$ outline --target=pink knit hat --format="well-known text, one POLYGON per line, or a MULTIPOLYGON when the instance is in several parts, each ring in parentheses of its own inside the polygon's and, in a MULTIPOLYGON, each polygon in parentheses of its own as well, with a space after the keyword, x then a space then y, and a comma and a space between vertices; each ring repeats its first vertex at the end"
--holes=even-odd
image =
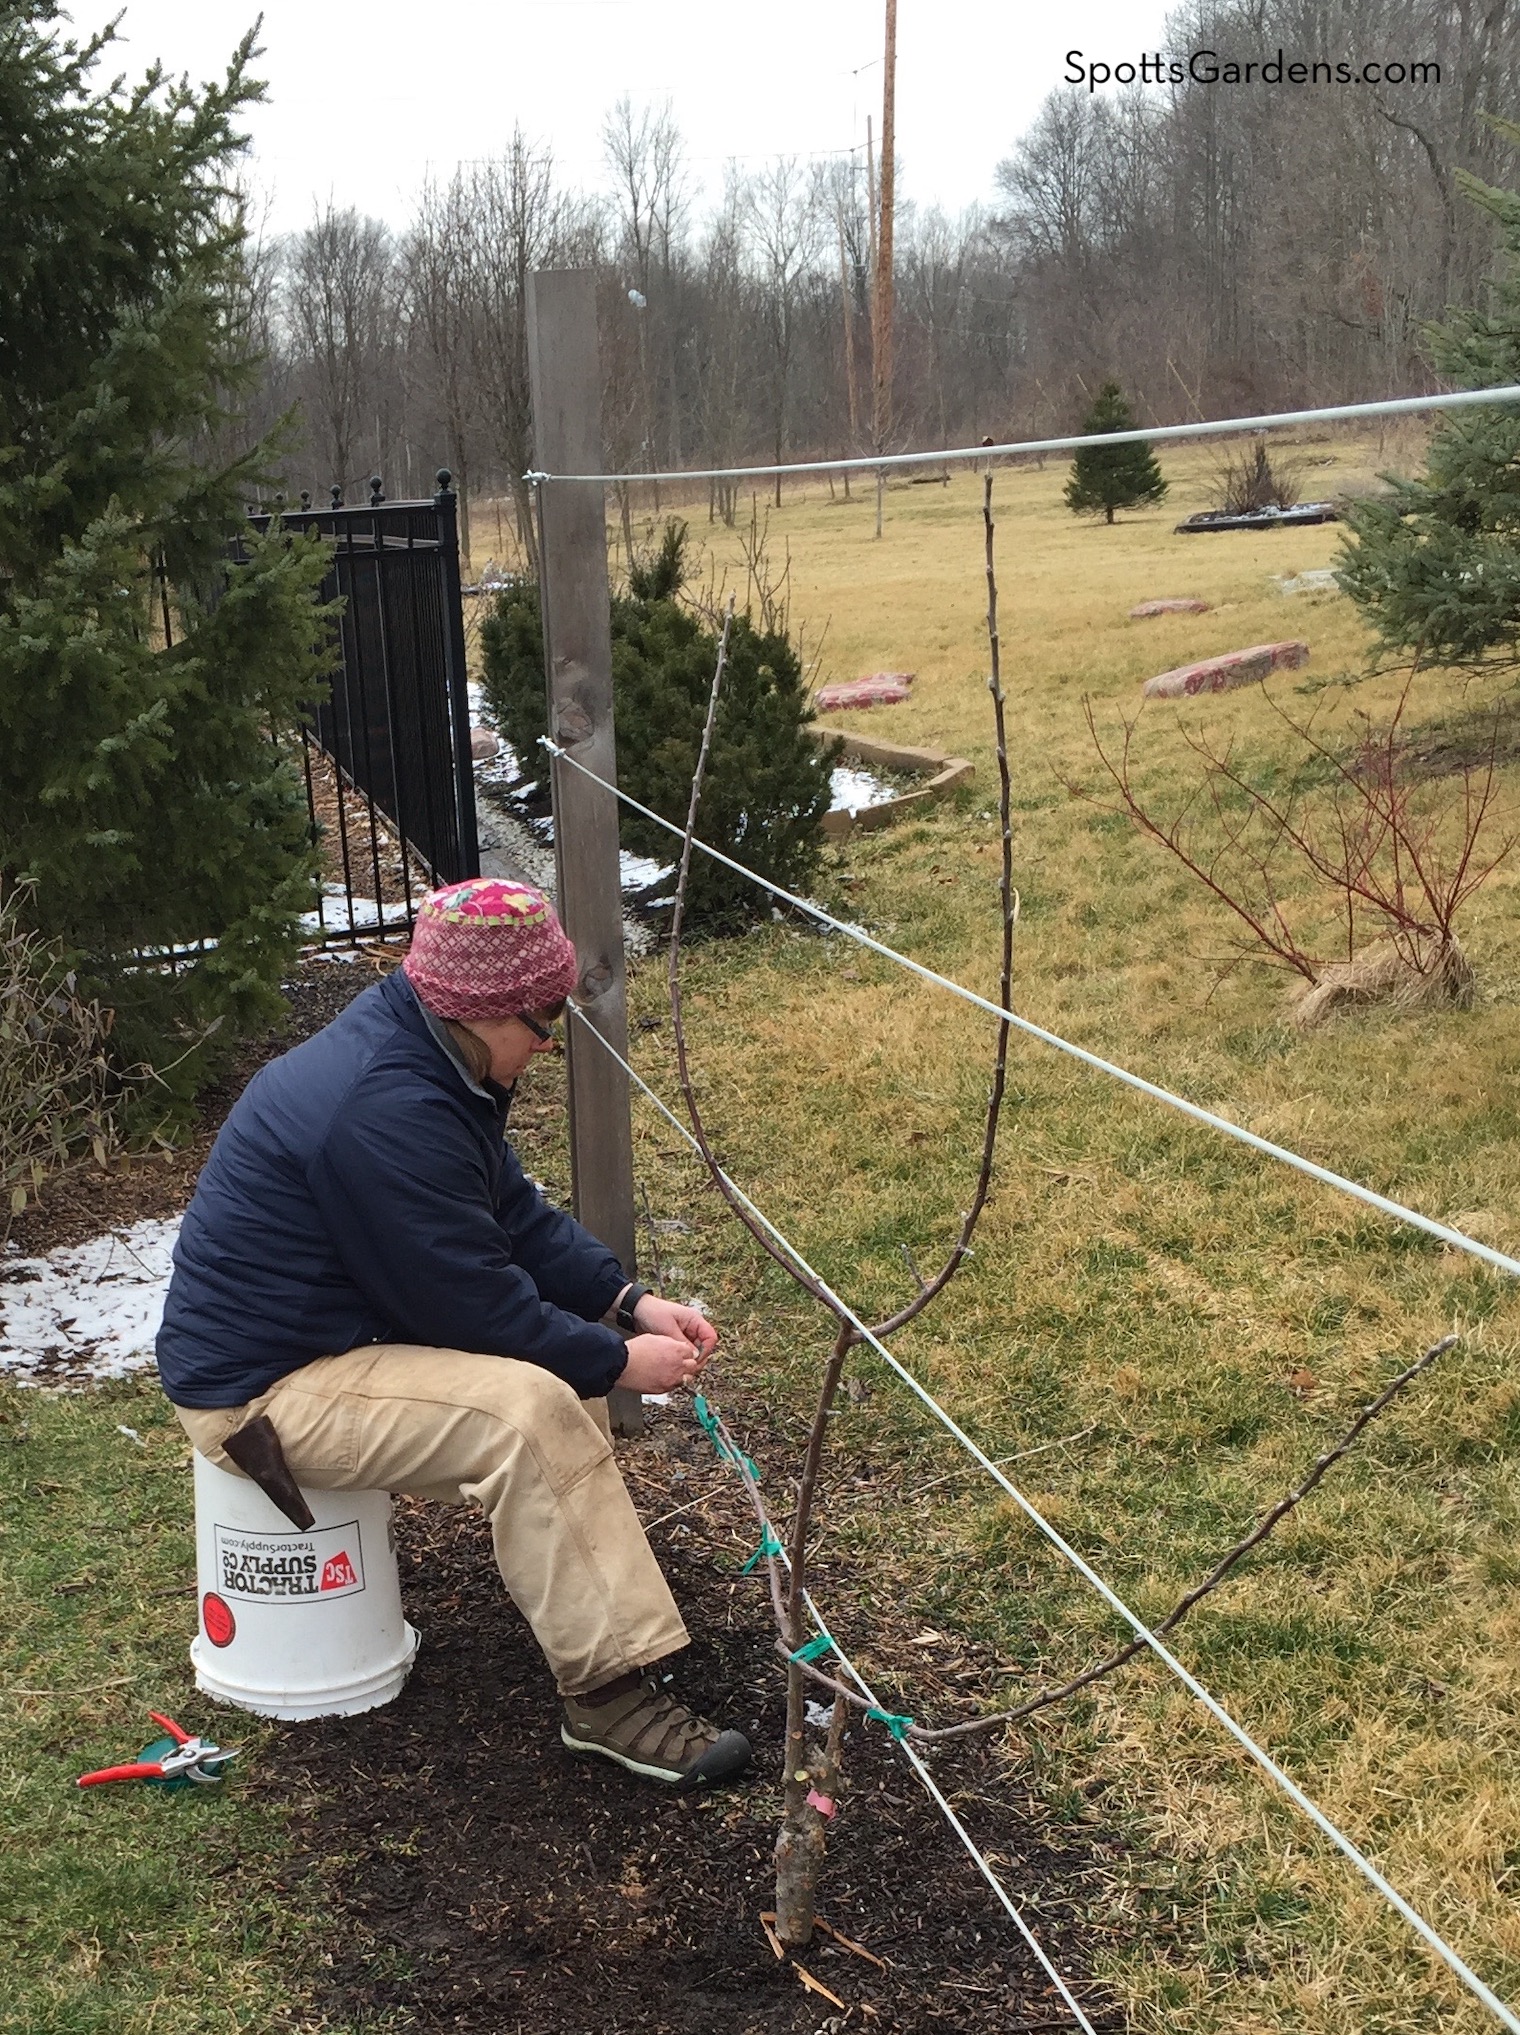
POLYGON ((531 887, 492 878, 474 878, 429 893, 419 908, 404 969, 422 1001, 439 1016, 468 1023, 547 1010, 567 998, 579 976, 574 950, 546 896, 531 887))

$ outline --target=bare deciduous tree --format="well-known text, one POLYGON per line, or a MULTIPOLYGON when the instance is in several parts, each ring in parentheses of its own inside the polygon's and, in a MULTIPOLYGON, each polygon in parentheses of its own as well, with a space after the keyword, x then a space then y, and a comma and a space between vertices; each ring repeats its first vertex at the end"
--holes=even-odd
MULTIPOLYGON (((779 157, 748 187, 746 215, 761 286, 761 317, 767 340, 767 374, 772 455, 779 464, 790 449, 799 308, 807 277, 814 263, 820 237, 820 195, 817 175, 793 158, 779 157)), ((781 506, 780 476, 776 477, 775 500, 781 506)))
POLYGON ((512 493, 522 549, 536 573, 537 554, 529 491, 522 477, 531 463, 532 435, 528 363, 527 293, 530 274, 554 261, 565 227, 565 203, 555 195, 551 153, 530 144, 518 127, 504 156, 477 169, 469 192, 473 233, 475 312, 472 332, 474 380, 483 408, 490 457, 512 493))
POLYGON ((349 490, 371 469, 383 473, 391 446, 395 391, 392 367, 398 332, 396 276, 393 243, 387 226, 352 209, 326 206, 288 248, 285 272, 285 317, 292 336, 308 429, 332 483, 349 490))
POLYGON ((475 330, 478 320, 477 289, 477 222, 470 183, 461 171, 446 187, 428 186, 422 194, 418 215, 404 245, 405 306, 411 349, 442 426, 445 462, 453 472, 459 503, 461 551, 471 556, 470 504, 476 471, 475 330))

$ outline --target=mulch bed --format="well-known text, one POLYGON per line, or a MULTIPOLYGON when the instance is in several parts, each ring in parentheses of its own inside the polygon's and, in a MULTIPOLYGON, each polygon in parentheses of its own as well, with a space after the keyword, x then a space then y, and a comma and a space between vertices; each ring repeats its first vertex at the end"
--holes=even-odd
MULTIPOLYGON (((772 1865, 785 1694, 762 1577, 736 1574, 752 1531, 741 1492, 676 1404, 638 1441, 618 1445, 631 1487, 651 1523, 702 1492, 700 1503, 651 1533, 694 1637, 677 1670, 681 1694, 710 1716, 744 1726, 758 1749, 755 1769, 738 1788, 694 1799, 666 1798, 613 1768, 573 1759, 559 1745, 555 1688, 523 1622, 500 1590, 485 1525, 466 1513, 404 1500, 397 1513, 404 1600, 424 1642, 408 1687, 390 1707, 355 1718, 284 1727, 255 1788, 303 1804, 286 1892, 305 1912, 323 1915, 325 1972, 314 2004, 344 2026, 390 2015, 400 2027, 481 2035, 588 2035, 601 2029, 667 2035, 809 2035, 850 2026, 902 2035, 950 2028, 1015 2035, 1072 2027, 1070 2016, 889 1737, 873 1725, 853 1728, 846 1746, 846 1787, 831 1838, 818 1911, 882 1966, 820 1935, 800 1963, 845 2006, 843 2012, 775 1958, 757 1918, 773 1906, 772 1865)), ((984 1742, 934 1754, 934 1772, 1103 2035, 1125 2025, 1115 2005, 1083 1978, 1110 1876, 1119 1841, 1093 1824, 1062 1828, 984 1742)), ((834 1604, 846 1579, 834 1574, 825 1587, 834 1604)))

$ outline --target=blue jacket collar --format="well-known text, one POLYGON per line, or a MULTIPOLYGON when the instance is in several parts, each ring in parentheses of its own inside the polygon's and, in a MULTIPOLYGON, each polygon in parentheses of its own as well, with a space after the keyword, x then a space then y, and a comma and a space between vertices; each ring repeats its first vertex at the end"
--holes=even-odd
POLYGON ((398 968, 383 980, 381 988, 394 1013, 409 1030, 421 1033, 431 1039, 452 1066, 469 1092, 504 1117, 516 1087, 505 1088, 489 1079, 483 1084, 476 1081, 444 1024, 422 1001, 405 972, 398 968))

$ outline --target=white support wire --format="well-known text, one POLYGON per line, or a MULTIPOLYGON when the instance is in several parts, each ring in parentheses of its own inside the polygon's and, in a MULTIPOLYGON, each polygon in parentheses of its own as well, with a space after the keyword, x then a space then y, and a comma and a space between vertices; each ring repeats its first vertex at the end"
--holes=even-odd
MULTIPOLYGON (((1322 1166, 1073 1043, 896 951, 856 926, 836 918, 817 905, 769 881, 694 836, 693 847, 816 921, 1022 1032, 1186 1116, 1375 1209, 1381 1213, 1412 1226, 1515 1277, 1520 1277, 1520 1261, 1363 1185, 1322 1166)), ((554 757, 596 781, 623 803, 680 839, 685 831, 586 767, 547 736, 539 740, 554 757)))
POLYGON ((526 483, 577 482, 609 485, 641 482, 665 484, 722 479, 752 479, 847 472, 877 473, 897 469, 996 461, 1016 456, 1071 451, 1089 446, 1190 439, 1298 426, 1465 408, 1473 405, 1520 401, 1520 385, 1505 385, 1498 388, 1356 403, 1312 409, 1099 434, 1084 434, 936 451, 736 467, 636 473, 554 474, 530 469, 523 477, 526 483))
MULTIPOLYGON (((1473 1971, 1390 1882, 1156 1636, 1084 1558, 1061 1535, 865 1323, 723 1169, 718 1168, 726 1185, 860 1336, 1017 1505, 1025 1516, 1294 1804, 1317 1827, 1511 2034, 1520 2035, 1520 2019, 1473 1971)), ((700 1147, 692 1133, 574 1003, 567 1006, 700 1157, 700 1147)))

